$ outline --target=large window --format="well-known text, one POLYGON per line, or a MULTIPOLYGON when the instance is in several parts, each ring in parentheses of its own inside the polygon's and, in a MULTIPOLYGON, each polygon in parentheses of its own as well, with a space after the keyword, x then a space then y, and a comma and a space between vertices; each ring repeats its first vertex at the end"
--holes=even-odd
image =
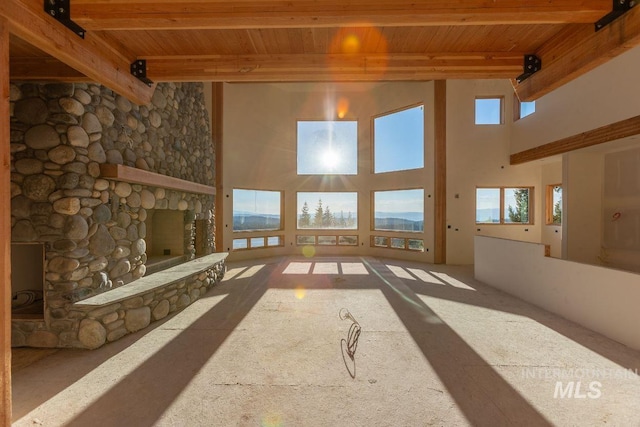
POLYGON ((503 97, 477 97, 475 100, 475 125, 498 125, 504 123, 504 108, 503 97))
POLYGON ((297 195, 297 229, 358 229, 357 212, 358 201, 357 192, 299 192, 297 195))
POLYGON ((375 117, 373 121, 374 131, 374 172, 379 173, 424 168, 424 107, 420 105, 395 112, 375 117))
POLYGON ((373 198, 374 226, 374 230, 381 231, 389 231, 420 232, 424 231, 424 189, 409 189, 407 190, 376 191, 373 198))
POLYGON ((282 229, 281 213, 281 192, 277 191, 249 190, 250 189, 233 189, 233 232, 244 231, 278 230, 282 229))
POLYGON ((353 175, 357 174, 357 121, 297 121, 297 173, 301 175, 324 174, 336 174, 353 175))
POLYGON ((533 188, 527 187, 511 188, 503 187, 496 188, 476 188, 476 223, 481 224, 532 224, 533 222, 531 213, 533 188))

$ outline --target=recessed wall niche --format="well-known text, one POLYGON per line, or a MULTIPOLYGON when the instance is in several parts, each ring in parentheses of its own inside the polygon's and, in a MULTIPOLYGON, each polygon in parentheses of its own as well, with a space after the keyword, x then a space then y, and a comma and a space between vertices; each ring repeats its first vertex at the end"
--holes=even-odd
POLYGON ((12 312, 12 317, 17 318, 43 318, 44 314, 44 303, 43 299, 44 289, 44 243, 13 243, 11 247, 11 284, 12 298, 11 302, 12 312))

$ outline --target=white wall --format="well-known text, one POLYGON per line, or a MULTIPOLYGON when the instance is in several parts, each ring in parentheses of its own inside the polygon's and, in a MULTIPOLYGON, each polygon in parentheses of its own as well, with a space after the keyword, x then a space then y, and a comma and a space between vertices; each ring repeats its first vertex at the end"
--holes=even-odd
POLYGON ((594 264, 601 264, 600 260, 602 249, 602 198, 603 168, 604 162, 602 153, 587 151, 578 151, 563 155, 563 207, 563 221, 564 245, 563 258, 573 261, 594 264))
POLYGON ((545 219, 541 208, 544 195, 541 185, 541 167, 540 163, 511 166, 509 162, 513 104, 513 88, 508 80, 448 80, 447 85, 447 225, 447 264, 470 264, 474 262, 473 241, 474 235, 486 235, 520 240, 540 242, 542 225, 545 219), (534 225, 475 225, 475 188, 492 186, 534 186, 534 225), (505 100, 505 123, 501 125, 475 125, 475 96, 503 96, 505 100))
POLYGON ((475 237, 475 278, 481 281, 575 322, 640 351, 640 335, 637 327, 640 323, 640 311, 637 306, 640 299, 640 275, 601 267, 545 257, 543 245, 483 237, 475 237))
MULTIPOLYGON (((231 250, 233 237, 241 235, 232 231, 232 193, 234 188, 284 191, 284 225, 285 247, 232 252, 230 260, 254 257, 300 253, 302 248, 296 246, 296 195, 298 191, 358 191, 359 215, 359 247, 316 246, 316 254, 357 254, 399 257, 429 262, 433 260, 433 82, 418 82, 411 83, 361 84, 224 84, 223 188, 225 199, 223 223, 224 231, 223 241, 225 249, 231 250), (358 174, 349 176, 297 176, 296 120, 336 120, 335 108, 340 97, 348 99, 350 108, 345 118, 357 120, 359 137, 358 174), (372 169, 371 121, 373 116, 413 105, 423 103, 425 107, 425 169, 374 175, 372 169), (370 248, 371 224, 371 191, 418 187, 425 188, 425 233, 400 233, 401 237, 423 238, 428 251, 424 253, 375 248, 370 248)), ((250 237, 260 233, 241 234, 250 237)))
POLYGON ((557 258, 562 258, 562 225, 546 224, 546 210, 549 208, 546 203, 546 196, 547 186, 562 184, 562 160, 558 159, 543 164, 541 174, 542 181, 541 186, 541 193, 538 201, 542 204, 540 222, 542 230, 541 238, 541 242, 550 247, 550 256, 557 258))
POLYGON ((515 153, 635 116, 640 115, 640 84, 638 84, 638 66, 640 62, 640 47, 636 47, 548 94, 536 100, 536 113, 513 124, 511 153, 515 153))

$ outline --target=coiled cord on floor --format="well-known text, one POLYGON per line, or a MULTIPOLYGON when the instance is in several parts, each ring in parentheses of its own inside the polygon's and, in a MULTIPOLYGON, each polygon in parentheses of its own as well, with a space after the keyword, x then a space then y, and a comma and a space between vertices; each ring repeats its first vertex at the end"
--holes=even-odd
POLYGON ((358 322, 353 316, 346 308, 342 308, 339 313, 340 320, 350 320, 353 322, 350 327, 348 333, 346 343, 346 351, 351 360, 354 360, 355 354, 357 349, 358 341, 361 332, 361 328, 358 322))

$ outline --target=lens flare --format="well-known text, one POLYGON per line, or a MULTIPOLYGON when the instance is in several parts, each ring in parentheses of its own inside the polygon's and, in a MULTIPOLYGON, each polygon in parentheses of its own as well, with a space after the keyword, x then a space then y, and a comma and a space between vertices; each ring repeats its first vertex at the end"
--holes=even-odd
POLYGON ((306 294, 306 289, 301 285, 300 285, 296 287, 295 292, 295 297, 299 300, 301 300, 305 298, 306 294))
POLYGON ((349 100, 343 97, 341 97, 338 101, 336 110, 338 118, 342 119, 346 117, 349 110, 349 100))
POLYGON ((353 34, 348 34, 343 38, 342 43, 342 53, 349 54, 354 54, 360 52, 361 43, 359 37, 353 34))
POLYGON ((302 249, 302 254, 307 258, 312 258, 315 254, 315 247, 308 245, 310 246, 304 246, 302 249))
POLYGON ((261 425, 263 426, 261 427, 280 427, 284 425, 282 418, 280 414, 267 414, 263 416, 261 425))

